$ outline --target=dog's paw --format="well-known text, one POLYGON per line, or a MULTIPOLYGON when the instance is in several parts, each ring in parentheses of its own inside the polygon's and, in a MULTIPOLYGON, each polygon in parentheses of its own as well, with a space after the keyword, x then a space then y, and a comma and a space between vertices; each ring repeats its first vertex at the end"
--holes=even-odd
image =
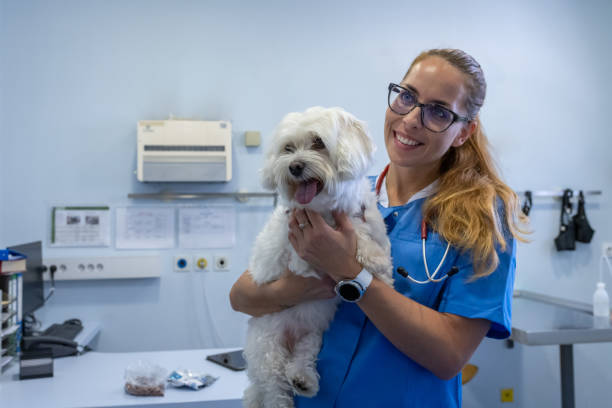
POLYGON ((297 376, 292 378, 292 387, 296 395, 301 395, 307 397, 311 397, 315 396, 318 392, 318 382, 316 379, 308 378, 301 376, 297 376))
POLYGON ((290 384, 295 394, 307 397, 313 397, 319 392, 319 377, 316 371, 311 369, 303 369, 301 370, 288 370, 287 376, 290 384))

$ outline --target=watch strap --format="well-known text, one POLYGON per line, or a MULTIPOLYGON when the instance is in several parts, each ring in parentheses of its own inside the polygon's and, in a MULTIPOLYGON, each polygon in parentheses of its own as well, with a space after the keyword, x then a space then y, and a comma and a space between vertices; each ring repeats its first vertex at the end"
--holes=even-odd
POLYGON ((364 293, 372 281, 373 277, 373 275, 368 271, 364 268, 353 280, 360 284, 364 293))

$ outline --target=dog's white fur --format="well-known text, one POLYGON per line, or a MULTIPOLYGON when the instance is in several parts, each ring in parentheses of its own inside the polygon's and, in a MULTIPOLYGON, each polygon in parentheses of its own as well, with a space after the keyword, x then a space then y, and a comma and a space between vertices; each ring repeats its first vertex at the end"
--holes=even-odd
MULTIPOLYGON (((278 125, 262 171, 263 183, 266 188, 278 191, 281 201, 255 242, 249 265, 249 270, 255 283, 264 284, 278 279, 287 267, 296 275, 320 277, 303 259, 298 256, 288 240, 288 223, 291 209, 307 207, 320 213, 329 225, 336 226, 331 211, 338 210, 349 215, 357 236, 357 260, 369 271, 386 283, 392 286, 392 268, 389 243, 384 222, 376 206, 376 199, 365 176, 375 149, 363 123, 342 109, 314 107, 302 113, 289 113, 278 125), (296 188, 306 180, 318 180, 320 191, 309 203, 300 204, 296 199, 296 188), (289 167, 297 163, 304 166, 300 175, 293 175, 289 167)), ((248 326, 247 338, 244 354, 248 364, 248 376, 251 382, 244 395, 244 407, 286 408, 293 407, 293 395, 315 396, 319 388, 319 376, 316 370, 316 360, 324 333, 333 317, 338 302, 338 298, 306 302, 276 313, 250 318, 248 326)))

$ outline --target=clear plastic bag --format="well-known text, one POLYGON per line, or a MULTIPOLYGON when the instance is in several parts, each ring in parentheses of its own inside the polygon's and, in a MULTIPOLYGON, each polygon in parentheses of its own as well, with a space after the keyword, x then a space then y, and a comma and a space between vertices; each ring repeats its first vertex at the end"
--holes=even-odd
POLYGON ((157 365, 147 361, 140 360, 129 365, 125 371, 125 391, 130 394, 141 396, 164 396, 166 379, 167 375, 167 370, 157 365))

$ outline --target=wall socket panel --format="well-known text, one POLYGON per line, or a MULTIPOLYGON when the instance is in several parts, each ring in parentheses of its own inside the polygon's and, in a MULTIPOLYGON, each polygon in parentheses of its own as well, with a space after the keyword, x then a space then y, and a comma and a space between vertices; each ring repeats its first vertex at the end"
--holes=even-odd
POLYGON ((602 244, 602 255, 609 258, 612 258, 612 242, 606 242, 602 244))
POLYGON ((47 266, 47 271, 43 275, 43 280, 50 280, 50 275, 49 268, 54 265, 57 269, 54 276, 54 280, 78 280, 111 279, 152 278, 161 277, 162 263, 159 256, 134 256, 128 257, 118 256, 116 257, 96 257, 54 258, 44 259, 43 263, 47 266))

